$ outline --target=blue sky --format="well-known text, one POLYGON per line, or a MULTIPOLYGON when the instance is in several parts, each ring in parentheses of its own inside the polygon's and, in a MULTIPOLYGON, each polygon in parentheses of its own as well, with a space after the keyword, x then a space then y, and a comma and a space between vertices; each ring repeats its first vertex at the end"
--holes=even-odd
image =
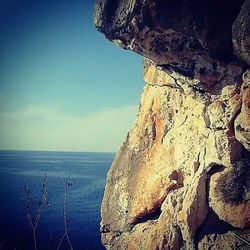
POLYGON ((138 55, 131 52, 122 50, 106 40, 103 35, 96 31, 93 25, 93 10, 94 0, 57 1, 49 0, 22 0, 3 0, 0 4, 0 30, 1 34, 0 47, 0 149, 62 150, 81 151, 114 151, 118 149, 135 119, 141 90, 143 86, 142 65, 142 58, 138 55))

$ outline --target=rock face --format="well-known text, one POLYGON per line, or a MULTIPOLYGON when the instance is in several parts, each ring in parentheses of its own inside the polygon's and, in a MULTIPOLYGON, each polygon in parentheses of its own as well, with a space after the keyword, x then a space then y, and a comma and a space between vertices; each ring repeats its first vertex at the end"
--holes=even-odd
POLYGON ((233 44, 235 52, 236 55, 244 61, 250 65, 250 24, 249 26, 250 21, 250 17, 249 13, 250 7, 250 1, 246 0, 244 4, 243 4, 240 12, 238 16, 233 25, 233 33, 232 31, 233 37, 233 44))
POLYGON ((234 249, 240 241, 231 231, 238 229, 243 234, 250 226, 250 72, 247 68, 249 61, 248 33, 250 8, 248 2, 238 1, 215 1, 181 0, 174 1, 166 0, 98 0, 95 9, 95 24, 98 30, 104 33, 107 38, 123 48, 132 50, 144 56, 144 79, 146 84, 143 91, 137 119, 115 159, 108 174, 101 212, 102 219, 101 224, 102 242, 107 249, 220 249, 216 246, 229 246, 223 249, 234 249), (237 31, 237 27, 243 28, 237 31))
POLYGON ((250 151, 250 71, 248 70, 243 76, 243 83, 241 88, 242 96, 242 105, 241 112, 237 118, 235 122, 235 131, 236 139, 243 144, 248 151, 250 151))

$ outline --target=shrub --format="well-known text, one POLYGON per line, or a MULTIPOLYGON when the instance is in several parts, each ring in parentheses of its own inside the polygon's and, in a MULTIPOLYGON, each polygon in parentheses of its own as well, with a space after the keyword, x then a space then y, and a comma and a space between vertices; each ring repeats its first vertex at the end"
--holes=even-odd
POLYGON ((247 159, 240 159, 242 160, 236 162, 233 166, 232 169, 220 177, 218 178, 218 182, 215 190, 216 192, 223 201, 227 203, 240 203, 244 201, 245 200, 249 199, 250 185, 250 161, 247 159))

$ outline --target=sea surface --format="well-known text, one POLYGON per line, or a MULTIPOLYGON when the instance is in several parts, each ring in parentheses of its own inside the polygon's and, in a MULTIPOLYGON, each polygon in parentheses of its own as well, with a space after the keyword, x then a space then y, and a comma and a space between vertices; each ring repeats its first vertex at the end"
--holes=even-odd
MULTIPOLYGON (((33 240, 31 227, 30 227, 24 205, 25 201, 23 189, 28 186, 32 193, 33 200, 39 201, 41 194, 41 181, 43 176, 47 175, 48 204, 43 211, 37 227, 37 241, 38 249, 57 249, 58 244, 64 233, 64 220, 63 213, 65 181, 67 180, 73 185, 69 187, 67 203, 67 220, 70 240, 74 249, 78 250, 93 250, 104 249, 101 244, 99 231, 100 215, 100 206, 104 190, 107 172, 114 157, 114 153, 90 153, 68 152, 22 151, 0 151, 0 249, 5 249, 28 250, 33 249, 33 240)), ((69 249, 67 242, 65 238, 60 249, 69 249)))

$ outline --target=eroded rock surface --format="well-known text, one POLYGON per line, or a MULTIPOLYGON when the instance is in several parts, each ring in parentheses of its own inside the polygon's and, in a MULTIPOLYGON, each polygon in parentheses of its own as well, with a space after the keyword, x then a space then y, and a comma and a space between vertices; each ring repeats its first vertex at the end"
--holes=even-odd
POLYGON ((248 151, 250 151, 250 69, 243 74, 243 83, 241 88, 242 100, 242 106, 241 111, 235 122, 235 129, 236 139, 243 144, 248 151))
POLYGON ((244 61, 249 65, 250 65, 250 14, 249 16, 250 8, 250 0, 246 0, 244 4, 243 4, 240 12, 238 16, 233 25, 233 44, 235 52, 235 53, 240 59, 244 61))
POLYGON ((240 237, 247 240, 248 242, 250 239, 250 233, 246 231, 246 232, 243 231, 239 233, 237 232, 236 234, 231 232, 223 234, 209 234, 207 235, 199 242, 198 249, 207 250, 207 249, 214 250, 236 249, 247 250, 249 249, 249 246, 243 242, 238 238, 240 237))
POLYGON ((248 56, 246 52, 242 57, 242 48, 234 44, 233 51, 232 39, 239 36, 237 40, 246 47, 248 37, 241 33, 232 35, 232 26, 236 27, 241 19, 241 26, 247 27, 249 21, 242 1, 219 1, 203 1, 123 0, 100 0, 96 2, 95 15, 95 24, 98 30, 104 33, 107 38, 123 48, 132 50, 144 56, 144 75, 145 85, 142 95, 138 115, 133 128, 128 134, 112 165, 107 178, 101 213, 102 218, 101 225, 102 241, 107 249, 209 249, 214 249, 228 238, 228 249, 233 249, 238 238, 228 232, 238 229, 245 230, 250 227, 250 152, 250 103, 248 56), (221 228, 218 233, 215 228, 221 228))

